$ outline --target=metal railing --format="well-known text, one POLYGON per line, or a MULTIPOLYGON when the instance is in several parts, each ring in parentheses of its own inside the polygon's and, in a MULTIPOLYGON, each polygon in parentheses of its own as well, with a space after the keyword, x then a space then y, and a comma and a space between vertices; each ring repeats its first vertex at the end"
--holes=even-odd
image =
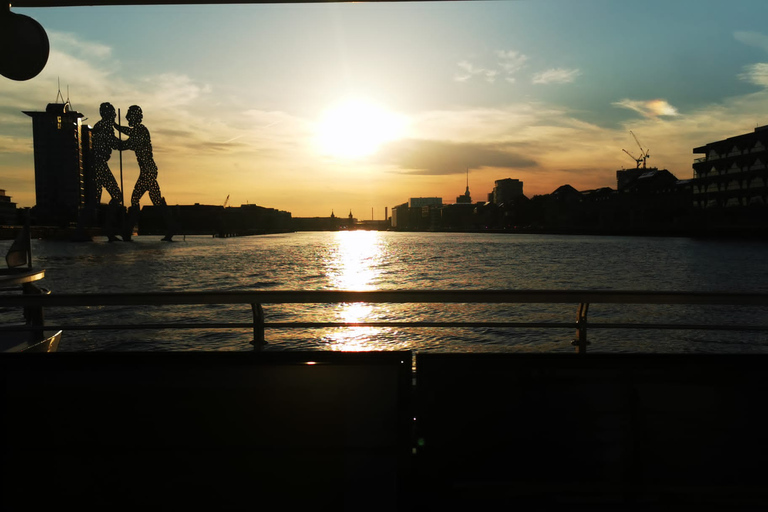
POLYGON ((768 306, 768 293, 670 292, 620 291, 483 290, 411 290, 407 291, 306 291, 184 292, 70 294, 35 295, 31 294, 0 295, 0 307, 22 307, 33 320, 25 325, 0 326, 0 332, 56 330, 71 331, 98 330, 227 329, 252 329, 254 349, 260 350, 265 343, 265 329, 272 329, 380 327, 421 328, 572 328, 577 332, 572 343, 578 353, 585 354, 588 346, 587 329, 661 329, 752 331, 768 331, 768 325, 705 324, 612 322, 588 322, 589 304, 684 305, 768 306), (325 303, 445 304, 449 303, 480 304, 573 304, 578 306, 575 322, 419 321, 355 322, 266 322, 263 304, 321 304, 325 303), (252 322, 180 322, 146 323, 49 325, 43 323, 45 309, 62 307, 199 305, 229 305, 234 304, 246 305, 251 308, 252 322))

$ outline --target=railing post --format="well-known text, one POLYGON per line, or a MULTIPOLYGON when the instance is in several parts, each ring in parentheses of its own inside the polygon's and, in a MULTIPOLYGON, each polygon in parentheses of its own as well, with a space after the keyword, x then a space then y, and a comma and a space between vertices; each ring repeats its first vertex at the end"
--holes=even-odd
POLYGON ((253 333, 254 337, 251 343, 253 344, 256 351, 260 351, 266 343, 265 338, 265 319, 262 305, 258 303, 252 303, 251 305, 253 316, 253 333))
MULTIPOLYGON (((30 341, 35 342, 44 339, 44 314, 42 306, 28 306, 24 308, 24 316, 27 325, 35 326, 39 326, 39 329, 30 332, 30 341)), ((31 283, 27 283, 22 286, 23 294, 47 295, 52 293, 48 290, 40 288, 31 283)))
POLYGON ((586 354, 587 350, 587 346, 589 343, 587 339, 587 315, 589 304, 587 303, 580 303, 577 315, 577 330, 576 337, 571 344, 576 347, 576 352, 580 354, 586 354))

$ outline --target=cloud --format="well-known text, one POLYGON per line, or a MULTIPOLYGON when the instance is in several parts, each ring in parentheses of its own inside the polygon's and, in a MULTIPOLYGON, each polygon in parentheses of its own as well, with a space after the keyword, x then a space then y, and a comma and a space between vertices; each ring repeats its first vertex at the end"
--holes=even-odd
POLYGON ((655 118, 663 116, 673 117, 679 115, 678 110, 664 99, 655 99, 646 101, 625 99, 617 102, 613 102, 612 105, 617 107, 624 108, 635 111, 648 118, 655 118))
POLYGON ((464 60, 458 63, 459 71, 454 77, 454 80, 461 82, 466 82, 475 77, 479 77, 490 83, 494 82, 498 74, 497 70, 490 69, 479 67, 477 67, 468 61, 464 60))
POLYGON ((32 152, 32 141, 26 137, 22 137, 4 136, 0 135, 0 153, 16 153, 23 154, 32 152))
POLYGON ((536 165, 535 161, 509 151, 503 144, 483 144, 434 140, 412 139, 405 139, 392 142, 388 144, 380 150, 379 155, 384 162, 396 165, 408 174, 421 175, 447 175, 465 172, 467 168, 489 167, 514 169, 531 167, 536 165))
POLYGON ((498 65, 505 74, 508 80, 511 76, 511 75, 523 68, 528 60, 527 56, 519 52, 510 50, 508 51, 500 50, 496 52, 499 59, 498 65))
MULTIPOLYGON (((490 83, 494 83, 499 76, 506 82, 512 84, 517 83, 517 75, 528 65, 529 57, 523 53, 513 50, 496 50, 497 61, 494 66, 488 67, 476 65, 467 60, 463 60, 458 63, 459 70, 453 79, 460 82, 466 82, 478 77, 490 83)), ((531 82, 535 84, 559 84, 572 83, 581 73, 580 69, 553 68, 532 75, 531 82)))
POLYGON ((204 95, 211 93, 212 89, 209 85, 197 83, 189 77, 185 75, 170 73, 163 74, 147 77, 142 80, 141 88, 144 96, 149 98, 142 100, 146 104, 150 104, 157 108, 177 108, 181 106, 192 105, 204 95), (151 91, 148 96, 146 91, 151 91))
POLYGON ((741 79, 757 85, 768 87, 768 63, 756 63, 745 67, 745 71, 737 76, 741 79))
POLYGON ((51 48, 56 48, 59 52, 70 54, 85 59, 91 59, 106 60, 112 57, 112 48, 104 44, 85 40, 75 34, 55 31, 49 31, 48 34, 51 48))
POLYGON ((744 44, 762 49, 768 53, 768 36, 758 32, 744 31, 739 31, 734 33, 734 38, 738 41, 744 44))
POLYGON ((459 70, 454 77, 454 81, 466 82, 474 78, 479 78, 484 80, 489 83, 494 83, 500 75, 507 83, 515 83, 516 79, 513 75, 523 68, 528 60, 527 56, 519 52, 512 50, 496 50, 497 62, 492 66, 479 66, 472 63, 467 60, 463 60, 458 63, 459 70))
POLYGON ((554 68, 535 74, 532 79, 532 83, 537 84, 557 84, 572 83, 575 79, 575 78, 581 74, 580 70, 576 69, 554 68))

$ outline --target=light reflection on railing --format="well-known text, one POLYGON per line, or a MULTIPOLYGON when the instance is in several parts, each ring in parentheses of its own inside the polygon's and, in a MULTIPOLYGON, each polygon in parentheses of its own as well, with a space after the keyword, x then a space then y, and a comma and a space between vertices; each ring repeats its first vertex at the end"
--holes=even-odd
POLYGON ((351 334, 337 334, 329 340, 334 350, 371 350, 361 342, 373 334, 396 328, 445 328, 454 329, 477 328, 539 328, 574 329, 576 336, 573 343, 579 353, 586 353, 588 329, 666 329, 768 332, 768 325, 663 323, 659 322, 588 322, 587 313, 590 304, 620 304, 750 306, 768 307, 768 293, 585 291, 518 290, 495 290, 327 291, 272 291, 245 292, 177 292, 100 294, 0 295, 0 307, 19 307, 45 309, 63 307, 118 306, 223 305, 239 304, 251 307, 254 313, 252 322, 174 322, 170 319, 159 323, 144 323, 0 326, 0 331, 33 331, 42 329, 71 331, 112 330, 253 329, 253 347, 260 349, 265 340, 264 330, 273 329, 324 329, 353 330, 351 334), (369 316, 371 304, 578 304, 578 311, 574 322, 448 321, 358 321, 369 316), (331 321, 283 322, 267 322, 261 312, 263 304, 335 304, 341 308, 331 321))

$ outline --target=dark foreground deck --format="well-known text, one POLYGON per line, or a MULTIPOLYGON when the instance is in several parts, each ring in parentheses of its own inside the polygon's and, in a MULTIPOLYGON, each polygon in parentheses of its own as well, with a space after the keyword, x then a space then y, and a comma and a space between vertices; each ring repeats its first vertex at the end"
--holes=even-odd
POLYGON ((766 356, 711 355, 417 354, 414 380, 411 352, 347 353, 265 353, 110 353, 2 354, 0 366, 3 384, 3 504, 8 510, 74 503, 80 509, 207 507, 211 509, 352 510, 485 510, 514 507, 518 509, 653 510, 691 505, 748 510, 768 506, 768 439, 765 435, 766 356))

